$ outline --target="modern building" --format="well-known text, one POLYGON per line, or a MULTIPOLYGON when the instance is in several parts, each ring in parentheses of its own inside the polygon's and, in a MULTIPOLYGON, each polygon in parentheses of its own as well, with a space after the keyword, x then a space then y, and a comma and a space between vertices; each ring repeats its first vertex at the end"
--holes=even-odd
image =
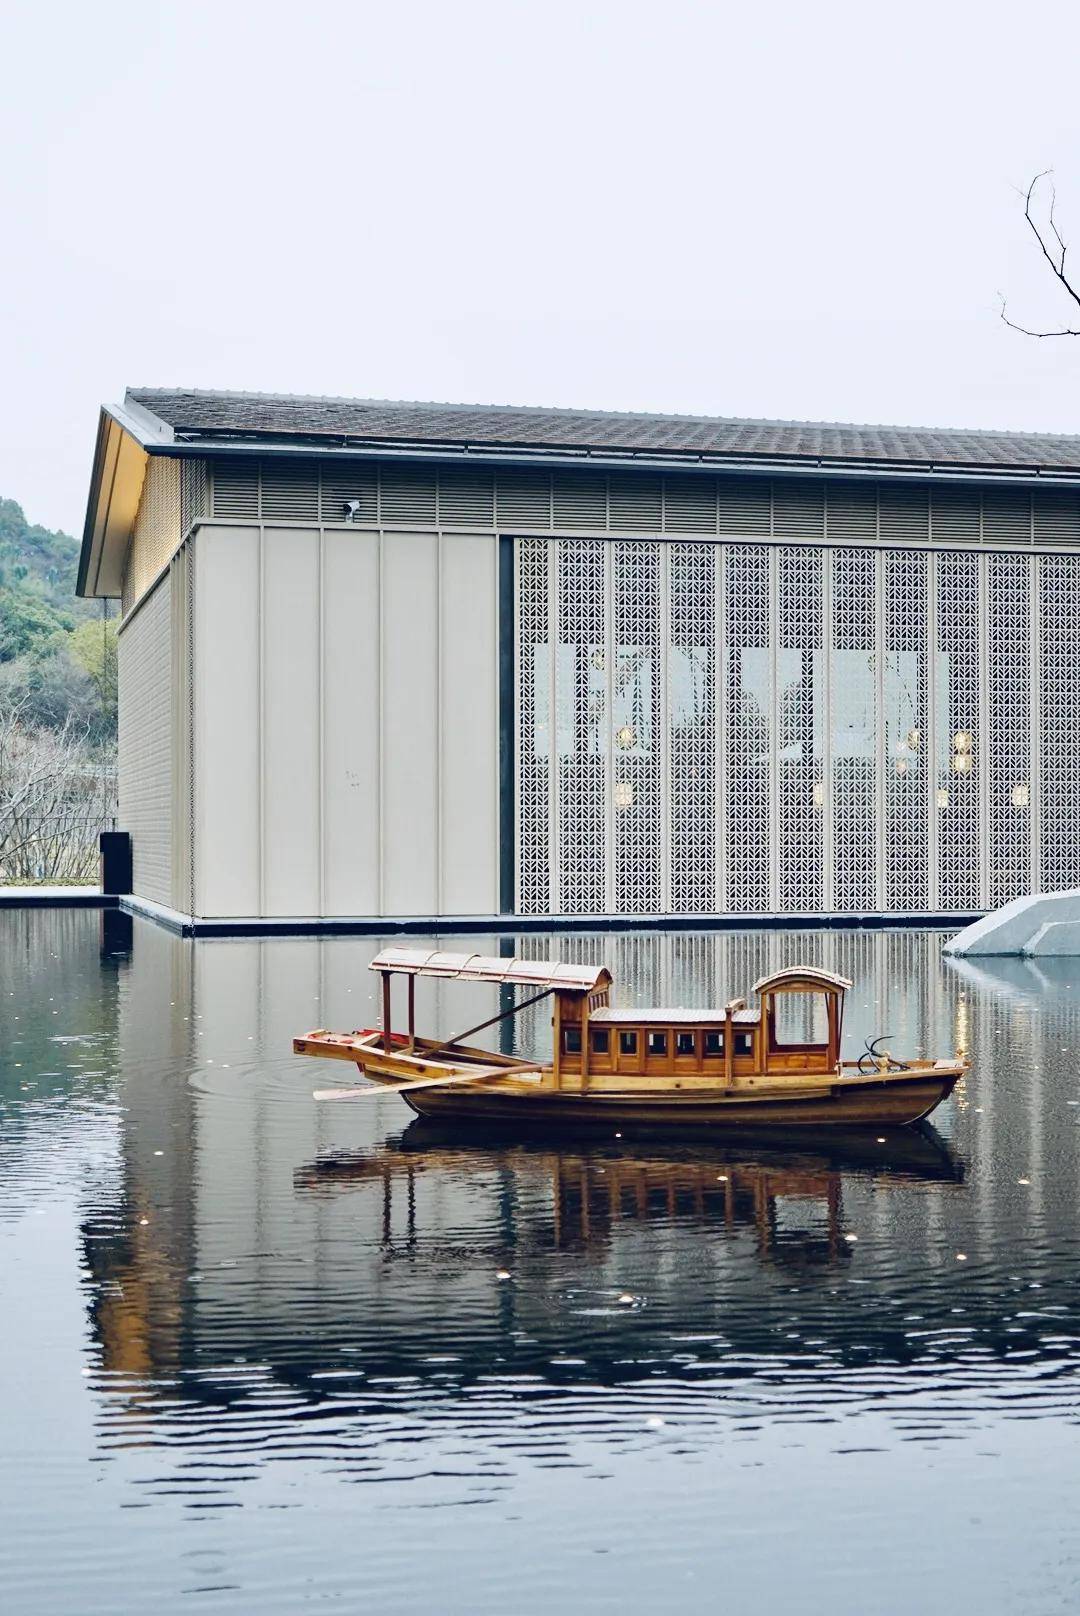
POLYGON ((101 415, 80 570, 80 594, 120 598, 120 813, 133 839, 135 897, 176 921, 291 924, 461 917, 901 917, 974 915, 1019 894, 1080 884, 1080 437, 892 428, 138 389, 101 415))

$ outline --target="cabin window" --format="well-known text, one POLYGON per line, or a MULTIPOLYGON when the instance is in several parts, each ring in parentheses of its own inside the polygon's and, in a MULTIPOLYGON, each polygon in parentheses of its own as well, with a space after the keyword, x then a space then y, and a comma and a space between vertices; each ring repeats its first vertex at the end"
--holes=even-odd
POLYGON ((607 1029, 596 1029, 591 1032, 591 1043, 592 1051, 597 1054, 608 1054, 610 1036, 607 1029))
POLYGON ((636 1056, 638 1047, 638 1035, 636 1031, 623 1031, 620 1035, 620 1053, 624 1056, 636 1056))
POLYGON ((569 1026, 563 1030, 563 1050, 566 1055, 580 1055, 582 1047, 581 1027, 577 1026, 569 1026))
POLYGON ((704 1053, 706 1057, 715 1057, 722 1056, 724 1052, 724 1036, 722 1031, 716 1030, 705 1031, 704 1040, 704 1053))
POLYGON ((748 1032, 737 1032, 734 1037, 734 1051, 735 1055, 748 1056, 752 1053, 752 1035, 748 1032))
POLYGON ((668 1044, 666 1031, 651 1031, 648 1035, 647 1051, 648 1055, 661 1057, 666 1056, 668 1044))
POLYGON ((778 1046, 825 1045, 828 1038, 826 994, 818 992, 796 992, 778 992, 773 999, 773 1043, 778 1046))
POLYGON ((679 1031, 676 1036, 676 1053, 680 1056, 694 1056, 696 1052, 696 1034, 691 1031, 679 1031))

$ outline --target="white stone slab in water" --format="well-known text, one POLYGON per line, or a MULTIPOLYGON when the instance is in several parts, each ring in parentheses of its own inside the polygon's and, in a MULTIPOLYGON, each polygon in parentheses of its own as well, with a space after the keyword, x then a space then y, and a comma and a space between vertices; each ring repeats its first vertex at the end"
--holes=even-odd
POLYGON ((948 954, 964 956, 1001 954, 1006 955, 1021 955, 1034 953, 1080 954, 1080 888, 1057 893, 1028 896, 1014 900, 971 924, 945 943, 944 950, 948 954), (1066 927, 1052 945, 1040 946, 1036 951, 1032 946, 1036 938, 1051 927, 1066 927))

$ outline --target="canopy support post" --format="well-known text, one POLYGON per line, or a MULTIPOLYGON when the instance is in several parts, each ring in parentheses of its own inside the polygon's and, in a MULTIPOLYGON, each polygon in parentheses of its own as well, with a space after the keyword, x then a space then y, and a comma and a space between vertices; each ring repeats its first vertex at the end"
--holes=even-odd
POLYGON ((410 1053, 415 1052, 416 1039, 415 1034, 415 976, 411 973, 407 978, 407 1006, 408 1028, 408 1046, 410 1053))
POLYGON ((390 971, 383 971, 382 976, 382 1011, 383 1033, 383 1048, 385 1052, 389 1053, 391 1049, 391 975, 390 971))

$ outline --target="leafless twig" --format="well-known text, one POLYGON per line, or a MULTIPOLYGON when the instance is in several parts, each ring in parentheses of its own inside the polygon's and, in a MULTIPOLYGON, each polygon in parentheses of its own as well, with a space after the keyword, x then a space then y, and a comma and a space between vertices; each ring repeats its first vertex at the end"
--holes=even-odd
MULTIPOLYGON (((1080 291, 1072 284, 1065 271, 1067 245, 1057 226, 1055 217, 1056 190, 1051 184, 1048 217, 1048 228, 1040 227, 1033 215, 1032 206, 1037 186, 1052 172, 1048 170, 1034 176, 1028 188, 1025 198, 1025 219, 1035 238, 1042 254, 1056 279, 1075 304, 1080 308, 1080 291)), ((1007 326, 1030 337, 1043 338, 1080 336, 1080 329, 1067 327, 1051 330, 1036 330, 1017 323, 1008 317, 1006 302, 1003 297, 999 316, 1007 326)))

